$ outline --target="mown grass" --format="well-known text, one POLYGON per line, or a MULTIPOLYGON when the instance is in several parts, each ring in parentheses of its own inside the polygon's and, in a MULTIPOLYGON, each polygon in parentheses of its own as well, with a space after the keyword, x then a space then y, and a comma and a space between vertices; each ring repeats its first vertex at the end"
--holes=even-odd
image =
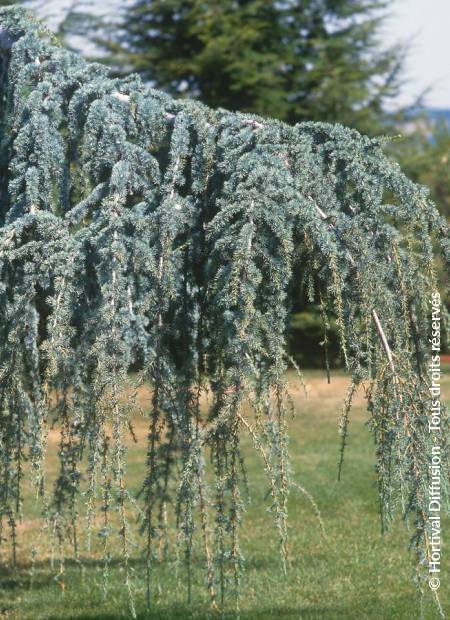
MULTIPOLYGON (((365 425, 366 416, 361 395, 356 400, 351 419, 350 431, 342 479, 339 483, 336 476, 339 448, 338 419, 348 380, 342 373, 334 376, 328 386, 322 372, 310 372, 306 375, 309 395, 305 401, 301 387, 292 382, 292 393, 297 406, 297 415, 290 423, 290 451, 296 479, 313 495, 320 509, 327 536, 322 536, 318 521, 308 500, 300 494, 292 493, 289 501, 290 553, 291 565, 286 578, 281 572, 275 528, 265 500, 267 485, 260 460, 248 442, 244 443, 252 497, 244 518, 241 540, 246 563, 240 606, 241 620, 290 619, 321 620, 407 620, 419 618, 418 596, 412 579, 413 571, 412 557, 407 550, 409 534, 398 519, 387 534, 381 535, 374 470, 373 440, 365 425)), ((0 618, 11 620, 116 620, 130 617, 122 562, 112 563, 106 599, 103 594, 103 570, 98 555, 82 554, 81 563, 67 562, 63 588, 56 576, 59 568, 51 569, 44 543, 45 535, 40 530, 37 510, 32 508, 31 514, 20 527, 19 567, 13 572, 3 552, 0 576, 0 618), (30 563, 30 549, 35 546, 38 550, 33 570, 30 563)), ((138 618, 152 620, 235 618, 232 601, 228 602, 221 614, 211 610, 205 586, 205 575, 199 562, 194 568, 193 603, 187 606, 182 567, 178 568, 181 579, 176 579, 176 567, 173 560, 156 568, 153 586, 153 608, 148 612, 145 603, 145 564, 136 548, 131 562, 138 618)), ((145 455, 145 423, 136 420, 137 444, 130 444, 128 473, 131 488, 137 489, 142 478, 145 455)), ((444 607, 450 614, 450 550, 444 545, 440 595, 444 607)), ((425 619, 439 618, 428 590, 425 597, 425 619)), ((48 468, 56 472, 56 444, 54 440, 48 468)), ((447 373, 443 381, 444 393, 449 394, 450 377, 447 373)), ((443 520, 444 542, 450 522, 443 520)))

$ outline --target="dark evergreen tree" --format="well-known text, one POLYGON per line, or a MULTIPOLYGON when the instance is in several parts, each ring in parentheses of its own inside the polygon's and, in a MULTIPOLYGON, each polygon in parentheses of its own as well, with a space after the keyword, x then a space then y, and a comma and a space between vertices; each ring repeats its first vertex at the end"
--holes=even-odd
MULTIPOLYGON (((211 109, 193 100, 178 100, 144 86, 139 77, 111 78, 104 66, 88 63, 57 45, 50 34, 21 10, 0 10, 1 81, 0 218, 0 518, 15 553, 25 471, 30 467, 46 520, 59 548, 62 578, 68 543, 79 558, 79 519, 86 518, 88 536, 95 530, 104 542, 105 574, 117 535, 133 614, 130 548, 137 539, 130 520, 132 512, 140 518, 148 575, 148 602, 152 600, 152 573, 157 544, 164 550, 170 527, 187 571, 180 574, 191 597, 191 568, 194 552, 203 554, 207 586, 214 606, 229 589, 238 601, 243 560, 239 535, 245 507, 245 470, 240 446, 243 433, 251 439, 267 475, 269 504, 280 541, 282 564, 286 566, 288 493, 298 487, 288 461, 286 415, 290 407, 285 374, 288 363, 285 338, 291 301, 292 274, 300 272, 312 300, 320 300, 325 329, 330 315, 337 321, 342 354, 352 381, 340 426, 344 448, 352 397, 357 386, 362 386, 367 397, 369 425, 375 438, 381 517, 386 528, 397 508, 413 524, 411 534, 421 580, 430 557, 430 525, 427 515, 432 440, 428 427, 430 400, 428 367, 430 295, 435 286, 433 240, 449 261, 448 227, 429 199, 427 190, 411 182, 382 152, 380 142, 338 125, 303 123, 294 126, 245 114, 211 109), (137 499, 126 486, 126 436, 136 407, 129 389, 131 368, 139 369, 136 383, 150 385, 152 398, 144 412, 149 422, 146 474, 137 499), (58 427, 60 472, 52 490, 44 467, 49 428, 58 427)), ((440 444, 442 472, 449 468, 449 416, 442 408, 440 444)), ((448 501, 448 479, 442 477, 442 501, 448 501)))
POLYGON ((373 133, 380 132, 380 123, 387 117, 382 105, 396 92, 403 52, 396 47, 381 53, 378 35, 381 11, 386 7, 386 0, 287 0, 279 2, 268 2, 264 0, 151 0, 134 0, 130 6, 124 8, 124 23, 118 27, 116 22, 101 40, 110 52, 117 68, 136 71, 145 79, 175 96, 187 96, 199 99, 210 106, 268 115, 290 122, 308 120, 340 122, 373 133))

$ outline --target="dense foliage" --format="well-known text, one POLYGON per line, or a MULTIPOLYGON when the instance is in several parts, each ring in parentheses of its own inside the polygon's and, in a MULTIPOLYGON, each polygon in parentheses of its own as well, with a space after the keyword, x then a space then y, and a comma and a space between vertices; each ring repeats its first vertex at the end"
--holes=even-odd
MULTIPOLYGON (((430 295, 435 285, 433 238, 449 261, 448 229, 422 187, 415 185, 383 154, 379 142, 338 125, 305 122, 294 126, 226 110, 214 111, 195 101, 175 99, 145 87, 139 78, 110 79, 107 70, 59 47, 42 27, 19 10, 0 11, 1 78, 0 223, 0 514, 15 553, 26 468, 29 464, 47 522, 60 550, 62 575, 68 542, 79 558, 79 521, 84 515, 87 533, 97 532, 104 541, 105 574, 117 534, 132 606, 132 582, 128 559, 136 540, 129 519, 133 510, 139 518, 148 573, 148 600, 152 600, 152 569, 159 556, 170 552, 170 531, 176 531, 176 549, 187 570, 180 573, 190 598, 193 556, 202 550, 207 586, 215 606, 229 590, 238 599, 243 560, 239 534, 245 510, 246 474, 240 439, 249 436, 267 474, 269 504, 280 541, 282 564, 287 567, 287 498, 296 481, 288 462, 286 416, 290 409, 286 380, 286 335, 291 300, 299 283, 291 275, 299 272, 311 300, 320 302, 326 342, 328 322, 334 317, 351 383, 341 420, 343 456, 352 397, 358 385, 364 390, 377 453, 377 473, 383 528, 397 509, 412 520, 412 544, 424 571, 430 554, 427 508, 431 443, 427 419, 430 398, 427 372, 430 295), (131 383, 151 386, 151 400, 141 413, 149 419, 146 475, 138 498, 127 489, 125 433, 132 432, 133 393, 131 383), (45 458, 49 428, 59 428, 60 471, 53 490, 46 485, 45 458)), ((449 467, 449 419, 442 411, 442 468, 449 467)))
MULTIPOLYGON (((113 20, 101 36, 87 18, 85 31, 99 41, 108 51, 106 60, 113 63, 119 71, 124 69, 138 72, 143 79, 174 95, 196 98, 210 106, 267 115, 292 123, 307 120, 334 122, 338 121, 366 132, 378 133, 387 116, 384 103, 397 92, 399 86, 398 73, 402 63, 403 51, 396 47, 380 51, 379 38, 381 14, 387 3, 383 0, 291 0, 284 2, 268 2, 264 0, 226 0, 218 1, 188 0, 134 0, 123 6, 123 20, 113 20)), ((64 28, 83 30, 82 11, 75 9, 67 18, 64 28)))

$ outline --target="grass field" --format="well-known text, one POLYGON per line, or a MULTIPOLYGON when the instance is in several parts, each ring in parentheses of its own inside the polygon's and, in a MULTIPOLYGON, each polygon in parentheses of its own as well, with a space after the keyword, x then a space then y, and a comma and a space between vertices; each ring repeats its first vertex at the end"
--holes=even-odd
MULTIPOLYGON (((264 499, 267 488, 260 461, 247 442, 245 450, 253 500, 246 511, 242 531, 242 543, 247 564, 243 583, 240 618, 244 620, 294 619, 317 620, 411 620, 419 617, 416 589, 412 581, 412 559, 407 550, 409 534, 398 520, 387 535, 381 536, 374 473, 373 441, 364 423, 366 418, 361 395, 357 398, 352 415, 343 478, 337 483, 336 474, 339 449, 338 418, 348 382, 344 375, 338 373, 328 386, 322 373, 310 371, 306 375, 309 396, 306 400, 300 386, 292 384, 292 391, 297 407, 297 416, 290 423, 290 451, 296 479, 316 498, 326 530, 327 540, 323 538, 314 512, 304 496, 292 493, 289 502, 291 567, 286 578, 281 573, 275 528, 264 499)), ((8 564, 8 556, 3 553, 0 576, 0 618, 11 620, 116 620, 129 617, 123 565, 112 564, 107 599, 103 600, 101 563, 94 557, 83 556, 81 564, 67 563, 64 591, 56 578, 57 568, 50 569, 46 550, 39 551, 33 571, 30 562, 30 550, 33 545, 39 548, 42 537, 36 512, 36 518, 28 518, 20 526, 19 568, 13 572, 8 564)), ((222 613, 211 611, 204 583, 204 574, 199 565, 194 571, 193 605, 187 606, 185 588, 177 586, 174 573, 174 564, 170 562, 158 568, 155 577, 155 603, 150 613, 145 606, 144 564, 137 549, 132 560, 138 618, 152 620, 233 618, 232 605, 222 613)), ((132 488, 137 488, 142 477, 145 454, 145 421, 136 421, 137 444, 129 445, 129 475, 132 488)), ((443 568, 440 593, 444 608, 450 614, 450 548, 443 546, 443 568)), ((425 617, 430 620, 439 617, 428 593, 425 602, 425 617)), ((450 389, 450 377, 447 373, 443 381, 444 393, 448 396, 450 389)), ((443 522, 444 542, 450 527, 448 520, 443 522)), ((56 460, 53 453, 48 466, 56 468, 56 460)))

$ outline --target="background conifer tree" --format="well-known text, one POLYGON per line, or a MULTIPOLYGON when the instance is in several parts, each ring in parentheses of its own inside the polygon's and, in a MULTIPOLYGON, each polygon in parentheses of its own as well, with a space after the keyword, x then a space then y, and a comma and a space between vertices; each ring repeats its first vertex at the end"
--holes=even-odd
POLYGON ((135 70, 146 80, 174 95, 194 97, 211 106, 269 115, 290 122, 309 120, 341 122, 367 132, 379 132, 386 115, 384 103, 396 93, 399 85, 398 76, 402 61, 402 51, 397 47, 382 52, 379 39, 379 28, 382 11, 388 4, 383 0, 289 0, 282 2, 266 2, 262 0, 228 0, 220 1, 182 0, 153 0, 149 2, 134 0, 130 6, 124 7, 124 23, 111 29, 102 42, 112 54, 112 62, 123 71, 135 70))

